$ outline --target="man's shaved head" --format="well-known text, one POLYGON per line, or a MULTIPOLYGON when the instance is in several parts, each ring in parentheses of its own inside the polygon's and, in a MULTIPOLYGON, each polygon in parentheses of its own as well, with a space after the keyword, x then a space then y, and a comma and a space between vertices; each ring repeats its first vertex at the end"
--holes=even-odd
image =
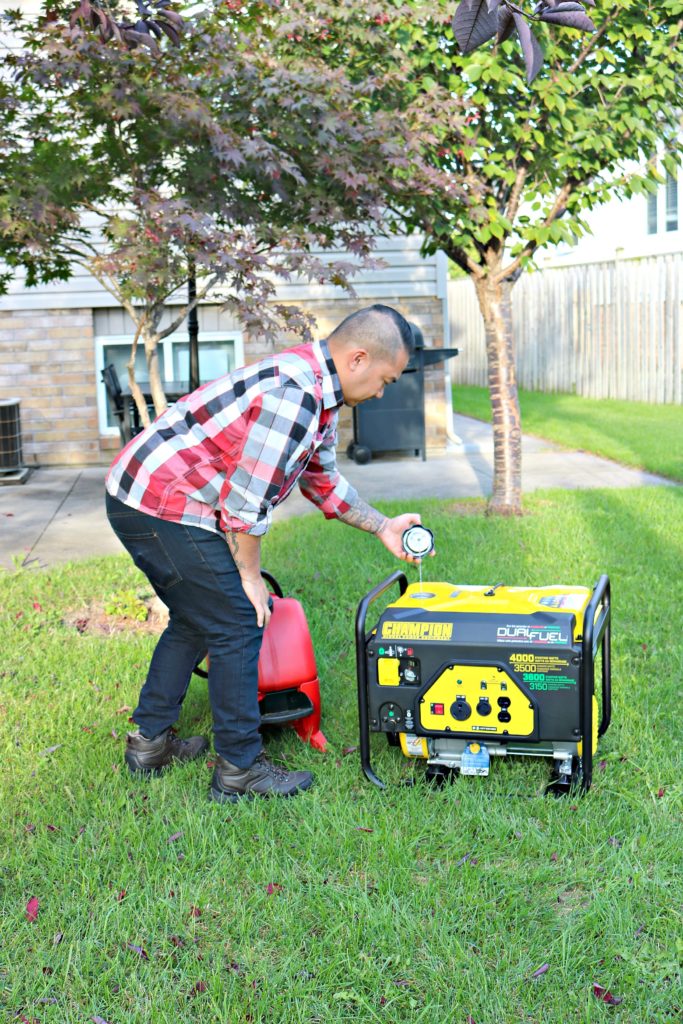
POLYGON ((413 331, 407 320, 397 311, 391 307, 380 304, 374 304, 351 314, 343 320, 327 339, 335 346, 357 346, 365 348, 372 358, 387 358, 394 361, 403 351, 410 359, 415 348, 413 331))

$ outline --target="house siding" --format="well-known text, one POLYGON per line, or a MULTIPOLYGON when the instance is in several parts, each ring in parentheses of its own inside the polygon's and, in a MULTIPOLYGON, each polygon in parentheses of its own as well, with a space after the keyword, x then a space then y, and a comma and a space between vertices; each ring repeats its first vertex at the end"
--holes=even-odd
MULTIPOLYGON (((96 365, 96 339, 135 334, 129 317, 94 280, 79 272, 71 280, 27 289, 20 278, 14 280, 7 295, 0 296, 0 396, 20 398, 24 462, 29 466, 70 464, 81 465, 108 463, 120 446, 118 435, 102 434, 98 424, 97 392, 101 367, 96 365)), ((276 302, 298 305, 317 319, 316 337, 325 337, 348 313, 376 301, 393 306, 421 326, 427 347, 448 345, 445 257, 440 254, 428 259, 421 258, 419 237, 380 239, 377 254, 387 262, 384 269, 359 274, 354 281, 355 298, 332 286, 316 286, 294 281, 278 284, 276 302)), ((426 371, 425 379, 427 446, 431 451, 443 449, 446 442, 447 413, 443 365, 426 371)), ((214 302, 199 307, 200 340, 203 332, 225 332, 229 334, 241 329, 238 321, 214 302)), ((244 335, 245 362, 249 363, 274 350, 262 339, 244 335)), ((340 424, 340 451, 352 437, 351 410, 344 410, 340 424)), ((297 343, 297 338, 283 334, 275 350, 297 343)), ((170 322, 172 307, 165 315, 161 325, 170 322)), ((184 323, 177 334, 186 335, 187 327, 184 323)))
MULTIPOLYGON (((418 295, 443 297, 445 289, 445 257, 442 253, 424 259, 420 254, 422 238, 418 235, 377 238, 374 256, 386 262, 387 266, 373 270, 361 271, 350 279, 359 299, 372 299, 376 302, 376 296, 397 293, 406 296, 418 295)), ((7 294, 0 296, 0 310, 86 308, 108 308, 112 306, 112 295, 81 267, 74 266, 72 277, 65 281, 54 281, 32 288, 25 287, 25 275, 19 270, 9 285, 7 294)), ((294 279, 290 281, 276 281, 276 301, 334 300, 345 293, 339 288, 294 279)), ((344 254, 318 251, 312 254, 328 262, 344 254)), ((170 303, 181 303, 186 299, 184 294, 178 293, 170 303)), ((349 257, 349 262, 355 262, 354 257, 349 257)))

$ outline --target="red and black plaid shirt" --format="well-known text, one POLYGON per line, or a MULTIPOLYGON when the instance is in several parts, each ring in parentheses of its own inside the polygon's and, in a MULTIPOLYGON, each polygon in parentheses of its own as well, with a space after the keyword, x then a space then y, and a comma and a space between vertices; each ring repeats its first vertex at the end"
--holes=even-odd
POLYGON ((214 531, 247 532, 256 536, 267 532, 273 509, 288 495, 297 481, 303 494, 332 519, 347 512, 357 493, 337 471, 335 452, 338 411, 343 401, 340 383, 325 341, 294 347, 212 381, 176 402, 124 447, 111 466, 106 481, 107 492, 125 504, 156 517, 214 531))

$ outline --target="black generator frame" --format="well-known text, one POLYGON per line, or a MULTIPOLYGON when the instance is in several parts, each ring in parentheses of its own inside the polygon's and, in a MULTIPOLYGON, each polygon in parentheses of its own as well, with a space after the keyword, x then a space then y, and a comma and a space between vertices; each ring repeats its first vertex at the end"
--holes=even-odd
MULTIPOLYGON (((605 734, 611 722, 611 589, 608 575, 602 574, 596 584, 584 614, 584 632, 580 639, 582 644, 581 685, 579 716, 582 741, 582 754, 581 788, 584 793, 591 787, 593 770, 593 697, 595 686, 595 661, 599 648, 601 652, 601 714, 598 729, 598 738, 605 734), (596 614, 600 605, 602 610, 596 621, 596 614)), ((371 762, 366 649, 373 632, 366 632, 366 622, 369 607, 396 583, 401 597, 407 591, 408 581, 405 572, 397 570, 364 596, 358 606, 355 625, 357 682, 358 691, 359 739, 361 766, 366 779, 382 790, 387 786, 374 772, 371 762)))

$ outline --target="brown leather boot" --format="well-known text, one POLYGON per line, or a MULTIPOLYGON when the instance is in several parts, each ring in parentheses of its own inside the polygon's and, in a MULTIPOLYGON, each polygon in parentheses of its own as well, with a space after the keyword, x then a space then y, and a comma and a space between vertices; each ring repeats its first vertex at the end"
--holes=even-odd
POLYGON ((147 739, 138 732, 127 734, 127 743, 124 758, 131 772, 140 772, 146 775, 157 774, 166 766, 175 761, 189 761, 201 755, 208 747, 208 741, 202 736, 195 736, 185 740, 179 738, 170 727, 153 739, 147 739))
POLYGON ((314 780, 312 774, 306 771, 288 772, 270 762, 262 751, 253 765, 245 769, 235 766, 218 754, 210 790, 210 799, 219 802, 235 802, 243 797, 261 796, 265 797, 276 796, 290 797, 309 788, 314 780))

